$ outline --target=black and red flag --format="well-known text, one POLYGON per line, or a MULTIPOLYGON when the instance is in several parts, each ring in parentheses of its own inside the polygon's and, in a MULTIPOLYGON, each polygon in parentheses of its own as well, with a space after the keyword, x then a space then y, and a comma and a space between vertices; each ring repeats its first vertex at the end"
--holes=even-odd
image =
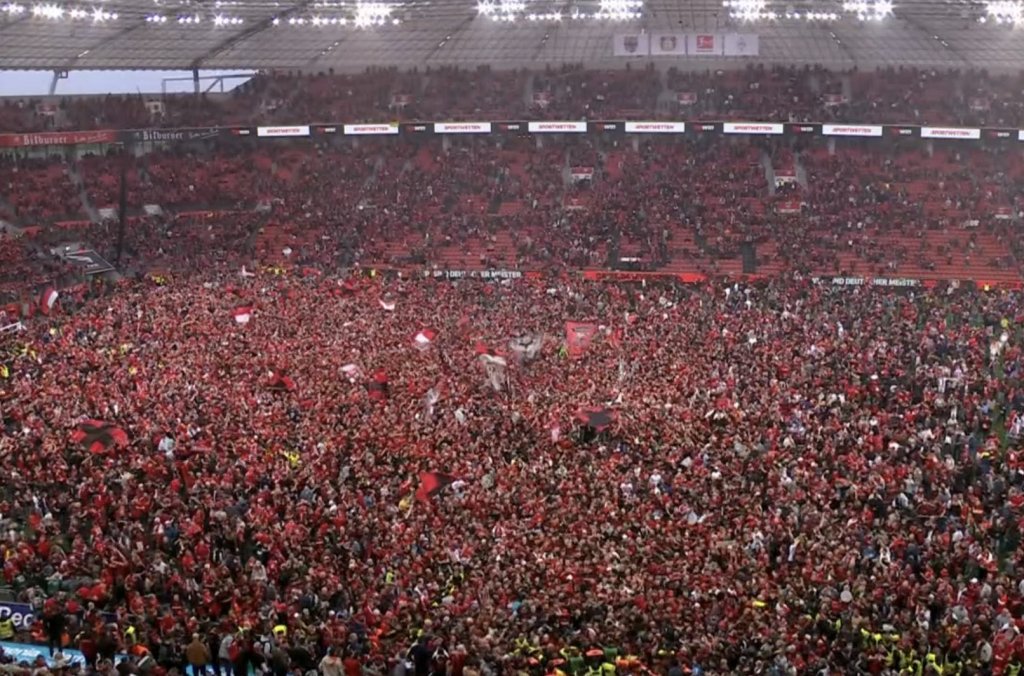
POLYGON ((124 430, 111 423, 93 419, 87 419, 78 424, 71 437, 73 442, 82 445, 92 453, 103 454, 114 448, 121 448, 128 445, 128 436, 124 430))
POLYGON ((448 486, 458 479, 456 477, 447 473, 435 472, 423 472, 419 474, 419 485, 415 493, 415 498, 421 502, 426 503, 448 486))
POLYGON ((382 370, 377 370, 374 374, 372 378, 368 380, 367 385, 368 393, 371 400, 380 401, 387 399, 389 390, 389 383, 387 374, 382 370))
POLYGON ((599 432, 603 431, 612 425, 617 419, 617 412, 612 409, 604 407, 583 408, 577 413, 576 418, 585 425, 599 432))
POLYGON ((273 391, 280 392, 290 392, 296 390, 296 385, 293 379, 288 376, 286 372, 282 370, 274 371, 269 384, 269 388, 273 391))

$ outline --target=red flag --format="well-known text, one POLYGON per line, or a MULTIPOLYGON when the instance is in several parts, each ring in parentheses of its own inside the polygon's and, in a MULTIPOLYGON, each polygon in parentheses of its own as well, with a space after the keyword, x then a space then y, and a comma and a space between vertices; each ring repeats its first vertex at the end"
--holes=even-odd
POLYGON ((426 503, 445 488, 456 480, 456 477, 445 473, 435 472, 424 472, 419 474, 419 486, 416 491, 415 496, 418 501, 426 503))
POLYGON ((589 347, 599 330, 597 325, 593 323, 570 322, 566 322, 566 340, 568 352, 571 358, 579 358, 589 347))
POLYGON ((385 371, 381 370, 377 370, 367 384, 368 393, 371 400, 380 401, 387 399, 389 387, 389 380, 385 371))
POLYGON ((296 390, 296 385, 293 379, 288 376, 286 372, 278 370, 274 373, 269 384, 270 389, 276 391, 286 391, 290 392, 296 390))

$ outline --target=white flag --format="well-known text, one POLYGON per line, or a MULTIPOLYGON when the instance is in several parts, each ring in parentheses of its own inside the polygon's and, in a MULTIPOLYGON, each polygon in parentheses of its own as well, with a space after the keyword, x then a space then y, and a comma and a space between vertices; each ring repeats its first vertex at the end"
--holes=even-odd
POLYGON ((485 368, 489 382, 494 390, 501 391, 504 387, 507 381, 506 374, 507 362, 504 358, 485 354, 480 356, 485 368))

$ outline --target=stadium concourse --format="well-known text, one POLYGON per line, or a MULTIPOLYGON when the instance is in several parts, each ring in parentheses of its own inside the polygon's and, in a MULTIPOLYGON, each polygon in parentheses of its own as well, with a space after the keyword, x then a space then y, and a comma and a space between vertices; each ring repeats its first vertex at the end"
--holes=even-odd
POLYGON ((165 120, 153 121, 129 100, 68 100, 44 124, 33 106, 3 108, 0 137, 21 139, 0 161, 5 236, 0 240, 0 286, 7 301, 0 359, 2 575, 0 637, 37 645, 40 662, 1 658, 0 670, 18 674, 73 669, 106 674, 235 673, 426 676, 681 674, 1020 674, 1024 657, 1024 462, 1019 445, 1024 428, 1020 104, 1019 80, 974 73, 944 77, 909 69, 877 74, 781 69, 700 75, 571 69, 545 73, 375 73, 365 76, 261 77, 228 102, 167 99, 165 120), (464 120, 703 119, 713 124, 662 127, 672 133, 442 133, 365 137, 247 138, 218 128, 387 120, 396 93, 407 120, 437 120, 448 109, 464 120), (968 139, 929 139, 924 124, 979 128, 968 139), (835 138, 820 123, 833 120, 872 130, 869 138, 835 138), (763 120, 770 135, 726 134, 728 119, 763 120), (788 133, 806 119, 812 132, 788 133))

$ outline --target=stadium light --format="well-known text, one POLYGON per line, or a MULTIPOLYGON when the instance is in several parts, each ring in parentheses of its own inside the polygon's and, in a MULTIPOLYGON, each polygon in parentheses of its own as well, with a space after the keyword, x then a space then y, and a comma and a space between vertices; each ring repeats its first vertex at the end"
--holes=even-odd
POLYGON ((7 3, 0 8, 3 12, 9 15, 14 16, 20 15, 26 11, 26 6, 14 3, 7 3))
MULTIPOLYGON (((496 23, 514 23, 519 18, 531 23, 550 22, 561 22, 566 16, 558 11, 552 11, 548 8, 543 11, 538 11, 537 3, 532 3, 522 0, 478 0, 476 7, 478 16, 486 17, 496 23)), ((643 4, 642 0, 601 0, 600 6, 591 12, 585 13, 575 6, 567 16, 574 20, 585 19, 620 20, 639 18, 643 4)))
POLYGON ((985 8, 987 15, 997 23, 1004 23, 1017 24, 1024 21, 1024 3, 1014 0, 991 0, 985 4, 985 8))
POLYGON ((356 6, 353 18, 354 25, 358 27, 363 27, 383 25, 390 21, 394 6, 390 4, 382 2, 360 2, 356 6))
POLYGON ((774 11, 766 11, 767 5, 767 0, 726 0, 723 4, 725 8, 730 10, 730 18, 743 21, 768 20, 773 20, 779 17, 774 11))
POLYGON ((873 20, 871 21, 880 21, 892 15, 893 9, 892 1, 886 0, 846 0, 842 5, 842 11, 856 15, 861 21, 873 20))
POLYGON ((619 21, 632 20, 641 18, 642 0, 601 0, 599 9, 595 18, 606 20, 619 21))
POLYGON ((46 5, 37 5, 33 7, 33 16, 40 18, 57 20, 64 16, 64 9, 55 5, 48 4, 46 5))

